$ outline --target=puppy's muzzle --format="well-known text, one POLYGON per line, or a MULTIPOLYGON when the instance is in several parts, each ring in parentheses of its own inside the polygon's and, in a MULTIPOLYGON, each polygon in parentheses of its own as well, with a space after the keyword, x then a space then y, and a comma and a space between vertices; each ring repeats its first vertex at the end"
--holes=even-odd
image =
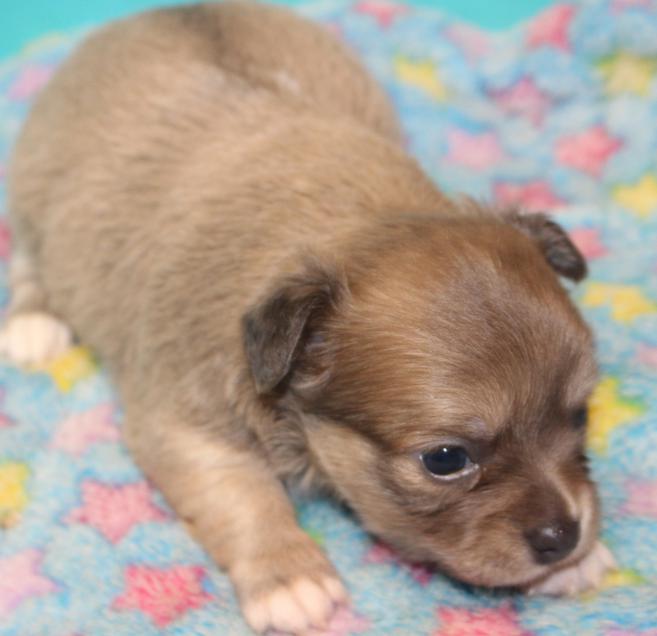
POLYGON ((580 527, 579 522, 568 519, 556 519, 525 532, 525 538, 537 563, 544 565, 555 563, 563 559, 571 553, 577 545, 580 537, 580 527))

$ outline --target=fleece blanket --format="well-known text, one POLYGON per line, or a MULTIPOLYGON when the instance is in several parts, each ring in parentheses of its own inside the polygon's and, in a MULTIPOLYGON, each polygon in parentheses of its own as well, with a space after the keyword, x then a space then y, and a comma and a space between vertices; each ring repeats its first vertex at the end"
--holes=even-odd
MULTIPOLYGON (((572 291, 597 336, 602 375, 591 404, 589 450, 604 509, 602 537, 618 558, 619 570, 607 577, 601 590, 573 599, 534 598, 470 589, 422 566, 407 563, 363 532, 356 520, 329 501, 311 500, 298 503, 299 521, 327 551, 350 589, 354 606, 335 617, 328 634, 466 636, 657 636, 657 4, 651 0, 593 0, 556 4, 527 23, 504 33, 489 34, 430 10, 418 10, 386 0, 324 0, 301 9, 350 43, 389 90, 402 116, 411 150, 443 188, 529 209, 551 211, 565 225, 590 262, 591 276, 572 291)), ((248 635, 227 578, 210 563, 132 462, 121 442, 120 416, 110 382, 88 351, 77 347, 38 373, 0 365, 0 635, 65 636, 248 635)), ((33 97, 82 34, 45 37, 0 66, 0 189, 11 144, 33 97)), ((10 240, 4 221, 0 224, 0 300, 6 302, 5 276, 10 240)))

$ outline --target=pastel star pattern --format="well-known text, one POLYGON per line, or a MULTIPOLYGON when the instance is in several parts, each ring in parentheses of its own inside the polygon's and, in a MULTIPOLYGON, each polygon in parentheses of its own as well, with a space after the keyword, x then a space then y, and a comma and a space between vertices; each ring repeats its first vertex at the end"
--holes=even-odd
MULTIPOLYGON (((14 420, 0 410, 0 429, 7 428, 14 424, 14 420)), ((5 394, 4 390, 0 387, 0 409, 4 403, 5 394)))
POLYGON ((113 485, 101 483, 93 480, 86 480, 82 485, 82 506, 70 512, 66 519, 70 523, 80 523, 89 525, 98 531, 112 543, 116 544, 128 534, 136 524, 153 521, 163 521, 169 517, 165 512, 152 503, 152 492, 147 483, 142 481, 123 485, 113 485))
POLYGON ((589 405, 589 421, 587 435, 587 442, 589 447, 600 455, 608 451, 610 434, 621 426, 626 425, 634 421, 646 412, 646 406, 639 400, 621 394, 619 378, 609 376, 603 378, 599 383, 592 396, 589 405))
POLYGON ((530 632, 523 629, 519 623, 517 613, 508 605, 504 605, 498 608, 490 608, 474 610, 444 607, 437 611, 440 627, 432 636, 485 636, 489 635, 520 636, 532 636, 530 632))
POLYGON ((637 350, 637 360, 643 364, 657 369, 657 346, 651 346, 644 344, 640 344, 637 350))
POLYGON ((592 127, 585 131, 561 137, 556 143, 555 154, 557 160, 564 165, 577 169, 596 177, 600 176, 605 165, 612 155, 616 153, 622 146, 622 142, 609 134, 604 127, 598 125, 592 127))
POLYGON ((499 182, 493 185, 493 189, 494 195, 496 200, 505 205, 518 205, 528 210, 535 211, 543 211, 563 205, 564 201, 555 194, 551 186, 548 182, 540 180, 533 180, 525 183, 499 182))
POLYGON ((364 563, 392 563, 400 566, 407 571, 416 582, 423 586, 427 585, 434 576, 434 571, 430 568, 422 564, 408 562, 402 559, 388 546, 381 542, 377 542, 369 549, 364 558, 364 563))
POLYGON ((39 66, 27 66, 20 74, 9 88, 7 92, 8 99, 17 100, 25 100, 32 97, 45 85, 52 75, 53 69, 49 67, 39 66))
POLYGON ((189 611, 203 606, 214 599, 203 589, 204 569, 199 566, 180 565, 168 568, 159 568, 142 565, 129 565, 125 571, 125 591, 114 600, 112 607, 116 610, 137 610, 147 614, 158 628, 163 628, 181 617, 189 611))
MULTIPOLYGON (((11 243, 11 236, 9 228, 6 222, 0 220, 0 259, 5 261, 9 258, 11 243)), ((2 168, 0 165, 0 179, 1 175, 2 168)))
POLYGON ((616 202, 636 215, 641 218, 647 218, 657 211, 657 178, 652 174, 645 174, 639 181, 632 185, 620 185, 615 187, 613 191, 613 197, 616 202))
POLYGON ((0 522, 4 525, 7 520, 14 521, 28 503, 28 495, 26 487, 26 483, 30 473, 28 465, 22 462, 8 461, 0 464, 0 522))
POLYGON ((591 282, 588 286, 581 303, 588 307, 597 307, 610 305, 612 318, 618 322, 628 324, 645 315, 649 315, 657 312, 657 302, 647 298, 640 287, 629 285, 610 284, 591 282))
POLYGON ((497 164, 504 159, 505 155, 497 137, 493 132, 471 133, 465 130, 454 127, 447 131, 447 138, 449 146, 449 151, 445 159, 450 162, 475 170, 486 170, 497 164))
POLYGON ((92 376, 97 370, 97 366, 90 351, 86 348, 77 346, 72 348, 49 364, 46 369, 49 374, 60 391, 65 392, 69 392, 79 382, 92 376))
POLYGON ((650 481, 644 480, 632 480, 626 486, 627 499, 622 511, 626 514, 650 517, 657 520, 657 480, 650 481))
POLYGON ((580 598, 585 601, 592 600, 602 592, 611 589, 625 587, 633 587, 646 584, 646 580, 634 570, 627 568, 622 569, 615 569, 610 571, 605 574, 598 588, 584 593, 580 598))
POLYGON ((447 92, 445 87, 440 78, 437 66, 432 60, 416 60, 403 56, 396 56, 394 60, 395 73, 400 81, 416 88, 430 96, 437 101, 441 101, 446 98, 447 92))
POLYGON ((609 251, 606 245, 603 243, 600 230, 596 228, 578 228, 573 230, 569 234, 570 238, 583 255, 587 261, 591 261, 603 257, 607 255, 609 251))
POLYGON ((463 51, 470 60, 477 60, 483 57, 490 49, 490 40, 486 33, 470 25, 463 23, 457 23, 448 28, 445 34, 448 39, 463 51))
POLYGON ((604 79, 606 91, 612 95, 627 93, 633 93, 644 97, 649 93, 657 68, 657 62, 654 58, 642 57, 627 51, 620 51, 598 63, 597 67, 604 79))
POLYGON ((527 45, 531 48, 535 48, 541 46, 548 46, 567 51, 570 49, 569 37, 569 29, 575 14, 575 8, 569 4, 558 4, 551 7, 532 20, 529 25, 527 30, 526 37, 527 45))
POLYGON ((551 101, 549 97, 541 91, 530 77, 522 77, 513 85, 504 89, 493 92, 491 96, 504 112, 514 115, 524 116, 536 125, 540 124, 551 105, 551 101))
POLYGON ((8 617, 20 604, 31 598, 49 594, 57 590, 57 586, 53 581, 41 573, 42 552, 36 549, 29 549, 0 560, 0 618, 8 617))
POLYGON ((358 13, 371 16, 375 19, 381 28, 387 28, 400 16, 408 12, 409 8, 403 4, 392 2, 388 0, 361 0, 355 4, 355 11, 358 13))
POLYGON ((52 447, 77 456, 82 455, 90 445, 101 442, 112 442, 120 440, 120 433, 113 421, 114 406, 105 402, 85 412, 73 414, 60 424, 53 438, 52 447))

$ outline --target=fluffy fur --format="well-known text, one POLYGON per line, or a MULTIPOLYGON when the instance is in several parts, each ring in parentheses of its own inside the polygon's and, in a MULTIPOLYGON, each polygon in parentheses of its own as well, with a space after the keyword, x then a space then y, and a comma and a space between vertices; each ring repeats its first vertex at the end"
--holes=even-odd
POLYGON ((125 410, 124 435, 133 455, 215 561, 231 575, 247 620, 257 631, 272 627, 298 633, 326 621, 346 595, 330 562, 297 525, 282 480, 327 488, 351 506, 366 526, 412 558, 432 560, 459 579, 489 586, 532 585, 536 591, 571 592, 596 584, 612 560, 596 542, 599 508, 583 454, 581 414, 596 378, 591 335, 556 275, 579 280, 587 271, 581 256, 560 228, 542 215, 528 217, 445 197, 403 149, 399 125, 384 94, 349 53, 327 33, 285 11, 253 4, 229 3, 160 10, 112 24, 90 37, 62 67, 37 101, 15 149, 9 176, 9 205, 15 235, 10 318, 3 337, 4 348, 17 362, 40 362, 67 346, 71 330, 99 352, 117 382, 125 410), (465 446, 477 467, 465 477, 447 481, 430 476, 418 455, 446 443, 465 446), (558 522, 578 525, 577 545, 557 563, 538 563, 528 539, 532 532, 558 522))

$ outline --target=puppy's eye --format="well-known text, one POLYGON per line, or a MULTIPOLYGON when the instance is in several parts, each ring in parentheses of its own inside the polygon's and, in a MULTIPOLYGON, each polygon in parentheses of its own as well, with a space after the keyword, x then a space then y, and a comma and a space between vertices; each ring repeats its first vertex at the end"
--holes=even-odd
POLYGON ((443 446, 420 455, 422 462, 426 469, 433 475, 437 477, 458 477, 470 471, 475 466, 469 457, 467 452, 462 446, 443 446))
POLYGON ((580 429, 586 427, 588 420, 588 408, 584 407, 577 410, 573 413, 573 423, 576 428, 580 429))

